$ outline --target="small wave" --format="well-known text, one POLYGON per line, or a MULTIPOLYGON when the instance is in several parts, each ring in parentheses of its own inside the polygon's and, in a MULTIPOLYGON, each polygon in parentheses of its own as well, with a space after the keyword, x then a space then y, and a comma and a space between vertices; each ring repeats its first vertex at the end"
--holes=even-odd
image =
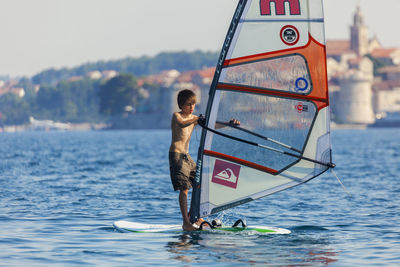
POLYGON ((350 224, 337 224, 339 225, 335 225, 335 227, 342 228, 346 228, 354 226, 350 224))
POLYGON ((291 229, 291 230, 296 231, 313 231, 311 232, 318 231, 328 231, 328 229, 324 227, 320 226, 304 225, 302 226, 297 226, 291 229))
POLYGON ((95 231, 99 231, 114 232, 116 229, 114 227, 108 226, 102 226, 104 227, 99 227, 95 229, 95 231))
POLYGON ((94 172, 98 169, 94 167, 84 167, 80 169, 77 170, 80 172, 94 172))
POLYGON ((105 166, 112 165, 116 163, 114 161, 106 160, 98 160, 94 162, 96 165, 105 166))
POLYGON ((83 250, 82 253, 87 254, 98 255, 102 255, 102 256, 106 255, 116 257, 120 257, 124 255, 120 253, 119 253, 116 251, 106 251, 100 250, 96 251, 92 250, 83 250))
POLYGON ((38 161, 30 161, 28 164, 29 167, 32 167, 40 165, 40 162, 38 161))

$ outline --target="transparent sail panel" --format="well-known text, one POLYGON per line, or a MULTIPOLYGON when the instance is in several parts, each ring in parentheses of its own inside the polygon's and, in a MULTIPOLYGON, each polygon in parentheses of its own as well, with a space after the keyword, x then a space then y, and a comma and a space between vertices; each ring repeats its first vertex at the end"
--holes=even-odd
MULTIPOLYGON (((217 114, 217 121, 226 122, 233 118, 238 119, 242 128, 263 136, 268 137, 302 151, 304 147, 316 113, 316 108, 314 104, 310 102, 301 101, 290 99, 280 98, 263 95, 250 94, 242 92, 221 91, 221 97, 217 114)), ((211 150, 258 164, 278 171, 299 160, 293 157, 272 151, 267 149, 254 146, 214 134, 212 141, 211 150)), ((293 153, 294 152, 282 146, 253 135, 249 133, 230 127, 224 127, 217 130, 226 134, 281 150, 293 153)))
POLYGON ((309 93, 312 85, 310 81, 310 77, 306 62, 302 56, 298 55, 289 56, 276 58, 228 67, 223 69, 221 77, 219 82, 249 86, 283 91, 287 91, 296 93, 305 94, 309 93))

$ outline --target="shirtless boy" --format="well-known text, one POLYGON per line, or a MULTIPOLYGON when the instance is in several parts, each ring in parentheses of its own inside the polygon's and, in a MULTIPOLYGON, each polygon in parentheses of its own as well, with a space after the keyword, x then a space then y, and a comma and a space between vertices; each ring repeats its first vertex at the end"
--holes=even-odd
POLYGON ((181 90, 178 95, 178 105, 181 110, 182 111, 173 113, 171 122, 172 140, 169 152, 169 156, 171 180, 175 191, 179 190, 179 203, 183 221, 182 228, 187 231, 192 231, 198 229, 190 223, 188 212, 187 197, 189 189, 192 188, 196 167, 195 163, 188 153, 190 140, 194 127, 198 121, 198 117, 192 114, 194 110, 196 102, 196 96, 191 90, 181 90))
MULTIPOLYGON (((179 91, 177 99, 179 107, 182 111, 173 113, 171 122, 172 140, 169 152, 169 158, 171 181, 175 191, 179 190, 179 203, 183 221, 182 228, 186 231, 192 231, 197 230, 198 224, 201 223, 202 219, 192 225, 189 220, 187 198, 188 192, 192 187, 196 170, 196 164, 188 153, 190 140, 194 128, 198 123, 199 117, 192 114, 194 110, 196 102, 196 95, 190 90, 185 90, 179 91)), ((229 121, 234 124, 239 125, 240 121, 234 120, 229 121)))

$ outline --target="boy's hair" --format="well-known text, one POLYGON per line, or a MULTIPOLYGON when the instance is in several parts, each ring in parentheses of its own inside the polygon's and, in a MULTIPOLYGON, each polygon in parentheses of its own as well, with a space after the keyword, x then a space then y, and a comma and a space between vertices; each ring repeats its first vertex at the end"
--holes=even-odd
POLYGON ((193 103, 196 103, 196 96, 193 91, 187 89, 183 89, 185 90, 182 90, 178 93, 177 100, 179 108, 182 109, 183 105, 189 100, 192 100, 193 103))

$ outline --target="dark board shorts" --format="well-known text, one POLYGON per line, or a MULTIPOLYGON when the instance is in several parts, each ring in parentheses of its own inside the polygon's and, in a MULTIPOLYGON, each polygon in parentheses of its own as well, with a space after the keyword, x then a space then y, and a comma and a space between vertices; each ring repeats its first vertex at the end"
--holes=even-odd
POLYGON ((196 164, 190 156, 189 154, 180 153, 174 152, 169 152, 169 157, 170 175, 172 184, 175 191, 180 190, 187 190, 192 188, 195 174, 196 170, 196 164))

